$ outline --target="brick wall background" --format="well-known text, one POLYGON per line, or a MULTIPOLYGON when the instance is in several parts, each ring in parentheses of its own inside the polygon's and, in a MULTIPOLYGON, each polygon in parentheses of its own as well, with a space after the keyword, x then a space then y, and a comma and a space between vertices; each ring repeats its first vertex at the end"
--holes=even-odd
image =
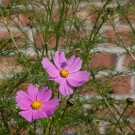
MULTIPOLYGON (((112 90, 109 96, 117 100, 122 100, 131 97, 129 98, 135 99, 135 74, 130 67, 135 65, 133 64, 135 59, 134 54, 135 32, 134 34, 135 18, 135 4, 133 0, 115 0, 107 5, 106 9, 109 13, 106 21, 102 26, 99 32, 102 41, 99 40, 96 44, 95 47, 91 49, 90 60, 89 64, 91 68, 97 71, 96 78, 103 83, 107 83, 108 78, 112 77, 113 79, 109 81, 109 90, 112 90)), ((36 57, 35 47, 39 49, 46 43, 50 48, 54 48, 56 44, 56 36, 53 32, 54 28, 49 28, 49 35, 44 35, 47 33, 42 31, 36 28, 38 21, 38 14, 41 14, 43 20, 46 19, 46 14, 45 10, 40 2, 32 1, 33 4, 28 4, 26 8, 23 1, 17 4, 16 5, 17 1, 11 0, 0 0, 1 9, 4 8, 7 12, 4 16, 0 15, 0 67, 0 79, 11 77, 12 75, 23 71, 23 67, 17 63, 16 54, 9 53, 8 55, 5 54, 6 50, 10 51, 10 49, 18 48, 20 52, 22 52, 29 57, 36 57), (12 35, 16 42, 16 46, 14 45, 12 39, 12 35), (8 8, 13 8, 11 13, 8 12, 8 8), (26 11, 29 10, 29 13, 26 11), (36 19, 32 18, 36 17, 36 19), (6 46, 2 46, 6 44, 6 46)), ((92 30, 97 19, 99 13, 105 4, 105 0, 91 0, 88 5, 88 2, 81 1, 76 13, 76 17, 81 21, 81 25, 79 25, 75 28, 70 29, 68 25, 64 24, 65 30, 68 31, 61 35, 58 42, 61 48, 68 45, 71 41, 70 34, 74 35, 74 39, 72 39, 73 44, 77 43, 80 39, 87 36, 92 30), (83 24, 83 20, 85 20, 83 24)), ((57 24, 60 16, 59 8, 58 10, 57 5, 54 8, 52 16, 54 22, 57 24)), ((89 92, 84 90, 85 95, 91 98, 91 97, 95 96, 95 91, 91 85, 89 92)), ((105 125, 108 124, 103 121, 99 129, 101 133, 105 132, 105 125)), ((67 15, 73 17, 73 13, 72 9, 67 9, 67 15)), ((102 23, 103 19, 101 16, 98 21, 98 26, 102 23)), ((131 115, 131 120, 134 121, 133 117, 135 113, 133 108, 131 115)), ((131 112, 130 108, 125 114, 131 112)), ((100 98, 97 94, 96 97, 100 98)), ((76 52, 78 50, 73 50, 76 52)))

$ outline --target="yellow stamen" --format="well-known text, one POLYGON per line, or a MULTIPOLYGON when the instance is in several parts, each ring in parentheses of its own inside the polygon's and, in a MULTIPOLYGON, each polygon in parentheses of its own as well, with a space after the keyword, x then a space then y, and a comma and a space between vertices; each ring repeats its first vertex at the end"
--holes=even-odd
POLYGON ((69 73, 68 70, 64 69, 63 68, 60 72, 61 77, 65 78, 68 77, 69 73))
POLYGON ((37 110, 41 108, 42 104, 40 101, 33 101, 31 105, 32 109, 37 110))

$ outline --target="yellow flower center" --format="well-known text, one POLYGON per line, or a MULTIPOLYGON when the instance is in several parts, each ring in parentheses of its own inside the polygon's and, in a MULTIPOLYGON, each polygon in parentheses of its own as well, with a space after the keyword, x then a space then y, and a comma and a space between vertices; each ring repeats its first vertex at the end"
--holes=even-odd
POLYGON ((65 78, 68 77, 69 73, 68 70, 62 69, 60 72, 61 77, 65 78))
POLYGON ((40 101, 33 101, 31 105, 32 109, 37 110, 41 108, 42 104, 40 101))

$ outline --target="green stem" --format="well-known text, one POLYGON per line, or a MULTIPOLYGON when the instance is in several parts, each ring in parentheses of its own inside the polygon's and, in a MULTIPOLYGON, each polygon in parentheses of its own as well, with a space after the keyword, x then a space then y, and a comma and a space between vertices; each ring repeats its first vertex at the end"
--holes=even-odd
POLYGON ((4 109, 2 109, 0 110, 3 123, 8 132, 10 132, 10 130, 7 120, 6 121, 5 116, 4 109))
POLYGON ((60 32, 60 26, 62 26, 63 15, 65 10, 64 11, 65 7, 65 3, 64 2, 61 9, 60 20, 59 21, 57 30, 56 35, 56 44, 55 51, 57 51, 58 47, 59 38, 60 32))
POLYGON ((94 25, 91 33, 88 40, 88 48, 86 54, 87 52, 86 60, 85 58, 84 64, 84 68, 87 64, 88 59, 89 61, 89 55, 91 47, 89 44, 91 44, 89 43, 94 44, 92 46, 96 45, 95 44, 94 41, 96 38, 98 33, 103 25, 106 21, 108 15, 109 15, 108 11, 106 15, 105 13, 103 17, 102 16, 102 21, 100 25, 98 27, 98 23, 100 18, 106 7, 109 3, 108 0, 104 5, 101 11, 100 12, 99 14, 98 12, 98 16, 94 25))
MULTIPOLYGON (((121 119, 126 123, 128 123, 128 120, 125 118, 123 118, 123 115, 127 109, 129 105, 129 103, 125 108, 123 112, 121 113, 123 114, 119 114, 119 111, 116 112, 120 115, 120 116, 118 120, 119 123, 120 119, 121 119)), ((130 124, 126 125, 135 133, 135 131, 130 124)), ((112 106, 116 109, 114 110, 118 110, 115 108, 115 106, 112 106)), ((115 126, 115 128, 114 131, 116 128, 115 126)))
POLYGON ((122 133, 124 133, 123 129, 120 123, 117 119, 117 117, 116 117, 114 112, 113 111, 113 110, 108 102, 104 96, 103 98, 104 100, 109 109, 112 114, 112 115, 114 118, 116 122, 117 126, 119 126, 119 130, 120 129, 122 133))
POLYGON ((54 120, 54 119, 53 117, 49 127, 49 135, 52 135, 52 131, 51 131, 54 120))
POLYGON ((34 121, 34 135, 36 135, 36 127, 37 129, 36 125, 36 121, 34 121))
POLYGON ((127 103, 126 107, 120 116, 118 120, 119 122, 120 120, 127 109, 129 105, 127 103))
POLYGON ((69 106, 67 105, 61 117, 61 121, 62 120, 69 106))

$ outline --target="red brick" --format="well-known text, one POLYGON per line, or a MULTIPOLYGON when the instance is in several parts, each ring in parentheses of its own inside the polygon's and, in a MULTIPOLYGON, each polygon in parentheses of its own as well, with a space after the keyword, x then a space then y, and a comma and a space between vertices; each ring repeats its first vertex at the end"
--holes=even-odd
MULTIPOLYGON (((10 33, 7 31, 1 31, 0 34, 0 39, 2 40, 11 38, 10 33)), ((23 36, 23 33, 22 32, 18 30, 19 31, 15 31, 11 32, 11 34, 14 38, 15 37, 23 36)), ((24 33, 26 34, 25 31, 24 33)))
POLYGON ((107 39, 111 39, 111 40, 116 42, 117 40, 117 44, 118 43, 122 44, 121 41, 123 42, 128 45, 129 44, 133 43, 132 42, 133 37, 132 32, 129 28, 121 28, 117 29, 117 31, 121 39, 121 40, 120 42, 119 39, 116 32, 115 32, 113 28, 112 29, 108 29, 104 30, 105 34, 105 36, 107 39))
MULTIPOLYGON (((78 9, 76 9, 76 13, 74 11, 72 8, 68 8, 64 10, 64 14, 65 18, 71 18, 76 14, 76 17, 81 20, 84 21, 82 20, 87 20, 85 21, 89 23, 90 19, 90 16, 93 10, 91 10, 92 8, 91 7, 87 7, 83 8, 78 7, 78 9)), ((54 22, 58 22, 60 18, 60 13, 61 15, 60 11, 61 12, 59 8, 54 8, 52 11, 52 18, 54 22)))
MULTIPOLYGON (((85 8, 78 8, 78 10, 77 10, 76 15, 77 15, 78 19, 81 19, 84 23, 91 24, 92 20, 95 20, 93 19, 94 17, 93 17, 94 11, 95 11, 94 8, 91 7, 89 6, 89 7, 85 7, 85 8), (93 18, 92 17, 93 17, 93 18)), ((73 13, 72 14, 73 14, 73 13)))
MULTIPOLYGON (((87 36, 87 32, 82 31, 78 31, 74 30, 74 31, 67 32, 65 35, 67 36, 62 35, 64 36, 60 36, 58 43, 59 46, 66 45, 70 44, 70 42, 75 43, 77 43, 80 39, 81 38, 87 36)), ((56 45, 56 34, 55 34, 51 32, 50 32, 47 40, 45 36, 45 34, 39 33, 38 32, 35 36, 35 43, 38 48, 40 48, 45 41, 46 39, 46 44, 47 43, 49 47, 54 48, 56 45)))
POLYGON ((113 92, 116 94, 130 94, 131 90, 131 77, 125 76, 116 76, 112 78, 111 85, 109 85, 113 88, 113 92))
POLYGON ((128 132, 128 135, 134 135, 135 133, 135 123, 133 123, 129 122, 128 124, 128 121, 126 125, 122 127, 127 134, 128 132), (132 128, 132 129, 131 130, 131 128, 132 128))
MULTIPOLYGON (((90 14, 89 13, 89 18, 88 18, 92 24, 96 24, 95 23, 98 17, 98 14, 101 10, 101 8, 94 7, 96 8, 91 8, 89 12, 90 14)), ((102 18, 100 17, 98 21, 98 24, 102 22, 102 18)))
MULTIPOLYGON (((102 3, 107 1, 105 0, 91 0, 91 2, 94 2, 92 3, 97 2, 102 3)), ((118 2, 122 3, 123 2, 129 2, 129 0, 119 0, 118 2)), ((115 2, 115 0, 112 0, 112 2, 115 2)))
MULTIPOLYGON (((87 83, 86 83, 78 90, 79 94, 86 95, 96 95, 97 93, 95 88, 94 88, 92 83, 91 82, 91 81, 87 83)), ((92 79, 90 75, 90 80, 92 79)))
MULTIPOLYGON (((6 5, 16 2, 16 0, 2 0, 2 4, 5 5, 6 5)), ((25 0, 22 1, 24 2, 25 0)), ((26 0, 29 1, 31 0, 26 0)))
POLYGON ((32 25, 31 24, 31 22, 29 18, 30 15, 25 14, 23 13, 19 13, 21 14, 18 14, 14 15, 16 14, 9 16, 3 18, 5 19, 1 18, 0 21, 0 25, 5 26, 6 26, 5 24, 5 20, 8 25, 19 27, 32 25))
POLYGON ((7 5, 12 1, 10 0, 2 0, 2 4, 7 5))
MULTIPOLYGON (((28 41, 27 37, 28 38, 27 32, 28 34, 28 31, 26 30, 23 31, 23 34, 22 32, 18 30, 19 31, 15 31, 11 32, 12 35, 18 47, 24 47, 28 41)), ((7 48, 12 48, 16 47, 14 44, 8 31, 2 31, 4 32, 0 31, 0 40, 3 41, 9 41, 10 38, 10 42, 7 44, 7 48)))
POLYGON ((44 40, 41 34, 42 33, 37 33, 35 36, 35 40, 34 38, 36 46, 39 48, 41 47, 44 42, 44 40))
POLYGON ((5 18, 0 18, 0 26, 5 26, 5 21, 7 25, 9 21, 12 21, 8 18, 10 17, 3 17, 5 18))
POLYGON ((100 3, 104 1, 105 0, 91 0, 91 2, 96 3, 94 2, 99 2, 100 3))
MULTIPOLYGON (((53 47, 53 49, 56 45, 56 39, 57 38, 53 37, 51 38, 50 38, 48 42, 50 47, 53 47)), ((66 38, 60 37, 58 43, 59 46, 64 45, 64 43, 66 40, 66 38)))
MULTIPOLYGON (((96 86, 98 83, 99 87, 103 88, 99 91, 103 90, 102 91, 102 92, 107 93, 109 92, 110 93, 122 95, 123 94, 130 94, 131 90, 131 86, 130 81, 131 81, 131 77, 127 76, 122 76, 118 75, 113 77, 112 76, 104 77, 97 80, 97 82, 96 86), (105 90, 107 91, 104 91, 105 90)), ((92 89, 94 88, 97 92, 97 94, 99 90, 97 88, 96 90, 94 86, 93 88, 93 84, 91 84, 92 89)))
POLYGON ((23 70, 22 66, 17 64, 16 58, 12 57, 0 57, 0 72, 4 74, 5 73, 18 73, 22 71, 23 70))
POLYGON ((133 6, 129 8, 127 7, 123 8, 124 11, 125 9, 125 13, 121 14, 120 13, 120 18, 121 24, 126 24, 124 25, 129 24, 126 18, 128 18, 128 19, 131 24, 135 24, 135 17, 134 6, 133 6))
MULTIPOLYGON (((105 133, 109 135, 112 134, 117 134, 118 135, 123 134, 134 135, 135 133, 135 129, 134 131, 135 127, 135 123, 132 123, 127 120, 126 120, 122 122, 120 122, 121 128, 122 126, 122 131, 121 131, 119 126, 117 126, 110 122, 109 124, 109 122, 105 124, 105 133)), ((113 117, 114 116, 110 117, 113 118, 113 117)), ((103 119, 105 119, 104 117, 103 119)), ((122 118, 121 119, 122 121, 122 118)))
POLYGON ((100 91, 105 92, 103 93, 107 93, 110 92, 114 94, 118 94, 122 96, 124 94, 130 94, 131 92, 132 87, 131 86, 131 77, 127 76, 120 76, 118 75, 114 77, 108 76, 110 77, 104 77, 97 80, 97 84, 95 85, 98 85, 100 89, 101 86, 101 90, 98 89, 94 86, 95 84, 93 84, 92 79, 91 77, 91 82, 84 85, 79 92, 82 94, 96 94, 100 91))
MULTIPOLYGON (((124 61, 124 64, 123 65, 125 70, 129 70, 130 67, 134 67, 133 68, 135 67, 135 63, 132 57, 130 56, 132 55, 127 55, 124 61)), ((135 57, 135 56, 134 55, 134 57, 135 57)))
POLYGON ((19 26, 27 26, 31 24, 31 22, 29 18, 29 15, 23 14, 24 13, 17 15, 19 16, 15 16, 14 20, 13 18, 13 24, 19 26))
MULTIPOLYGON (((126 116, 126 117, 132 117, 132 116, 135 116, 135 103, 133 105, 129 105, 126 111, 125 111, 124 116, 126 116)), ((127 106, 125 105, 125 107, 127 106)), ((135 102, 135 101, 134 101, 135 102)))
MULTIPOLYGON (((99 118, 107 119, 110 118, 108 119, 112 118, 111 112, 105 107, 103 106, 99 106, 97 113, 96 111, 96 116, 99 118)), ((96 107, 97 107, 97 106, 96 105, 96 107)))
POLYGON ((30 82, 25 82, 21 84, 16 88, 14 90, 15 95, 17 92, 17 91, 24 90, 22 91, 27 91, 28 86, 32 85, 31 84, 30 82))
POLYGON ((125 25, 130 23, 128 23, 128 20, 129 20, 129 21, 131 24, 135 24, 135 14, 126 15, 126 17, 125 16, 120 15, 120 22, 121 22, 121 24, 125 24, 125 25), (127 19, 126 18, 127 17, 127 19), (128 19, 128 20, 127 20, 128 19))
POLYGON ((109 68, 113 68, 115 60, 116 60, 116 56, 112 54, 104 53, 95 53, 97 54, 93 54, 90 61, 90 66, 93 68, 102 68, 100 67, 109 68))
POLYGON ((10 128, 11 135, 19 134, 22 135, 28 135, 29 130, 28 126, 27 128, 19 127, 15 126, 17 127, 14 126, 14 128, 11 124, 9 128, 10 128))
POLYGON ((89 15, 89 17, 88 15, 86 19, 87 21, 88 23, 88 19, 92 24, 95 24, 96 20, 98 25, 99 25, 103 22, 104 25, 111 25, 111 23, 112 21, 114 23, 119 16, 118 15, 113 13, 116 9, 116 8, 111 6, 110 8, 110 5, 108 5, 105 10, 107 11, 101 15, 100 15, 99 19, 98 17, 101 11, 102 11, 102 7, 98 7, 92 8, 92 7, 88 9, 92 9, 88 11, 89 15), (108 13, 109 12, 109 15, 106 14, 108 14, 108 13), (109 9, 110 11, 108 11, 109 9), (109 16, 109 18, 107 17, 109 16), (108 19, 110 18, 110 20, 108 19), (97 20, 98 18, 98 22, 97 20), (103 21, 104 19, 104 23, 103 21), (111 20, 111 22, 110 21, 111 20))
MULTIPOLYGON (((35 43, 38 48, 42 47, 42 45, 45 41, 44 40, 46 39, 44 39, 42 34, 36 34, 35 37, 35 43)), ((50 34, 49 37, 49 38, 46 42, 48 46, 49 47, 54 48, 56 45, 56 38, 54 34, 50 34)), ((64 42, 68 40, 66 39, 68 38, 60 37, 58 43, 59 46, 64 45, 64 42)))
POLYGON ((60 9, 56 8, 54 8, 54 10, 52 12, 52 16, 53 22, 58 22, 60 18, 60 9))

